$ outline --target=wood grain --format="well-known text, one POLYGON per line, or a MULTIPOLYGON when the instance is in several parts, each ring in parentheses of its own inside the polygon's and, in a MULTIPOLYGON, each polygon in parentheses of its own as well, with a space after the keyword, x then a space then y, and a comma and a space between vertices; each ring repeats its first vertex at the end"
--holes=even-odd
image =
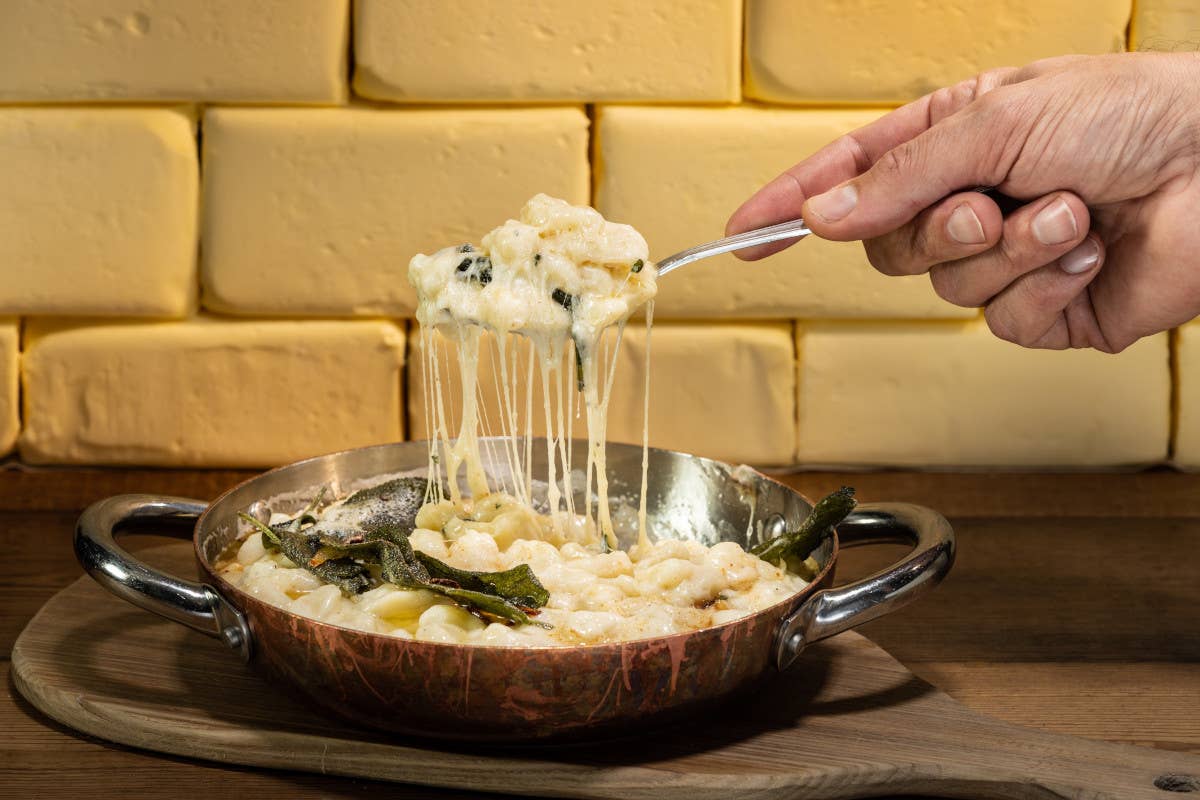
MULTIPOLYGON (((476 747, 445 748, 434 744, 385 738, 322 718, 249 671, 216 642, 143 613, 110 596, 83 577, 46 603, 21 635, 13 651, 13 680, 26 698, 57 721, 87 733, 137 747, 218 761, 485 791, 507 791, 533 796, 699 800, 736 797, 840 798, 873 795, 882 789, 991 797, 1155 798, 1154 780, 1165 774, 1200 773, 1200 756, 1115 745, 1021 729, 975 714, 919 679, 868 640, 850 632, 813 648, 796 671, 770 677, 754 694, 703 721, 657 734, 603 744, 502 750, 476 747)), ((187 542, 164 547, 163 559, 177 572, 190 572, 191 554, 187 542)))
MULTIPOLYGON (((786 478, 812 496, 845 483, 858 486, 865 499, 922 501, 951 515, 959 540, 959 560, 949 579, 925 601, 869 626, 867 632, 912 669, 975 710, 1045 730, 1199 753, 1200 665, 1196 652, 1200 622, 1200 581, 1186 580, 1200 571, 1200 476, 1158 470, 1137 474, 1066 475, 886 473, 871 474, 807 473, 786 478), (1105 564, 1120 562, 1116 583, 1105 564)), ((24 702, 6 677, 0 703, 0 797, 111 798, 181 796, 246 796, 263 800, 382 797, 459 799, 482 795, 283 771, 233 767, 145 753, 65 730, 24 702)), ((0 670, 19 631, 44 601, 79 575, 69 545, 76 513, 90 502, 119 492, 144 490, 211 498, 250 473, 228 471, 80 469, 23 471, 0 471, 0 670)), ((844 577, 862 574, 888 560, 887 549, 847 550, 839 573, 844 577)), ((123 540, 133 550, 154 546, 165 540, 138 537, 123 540)))

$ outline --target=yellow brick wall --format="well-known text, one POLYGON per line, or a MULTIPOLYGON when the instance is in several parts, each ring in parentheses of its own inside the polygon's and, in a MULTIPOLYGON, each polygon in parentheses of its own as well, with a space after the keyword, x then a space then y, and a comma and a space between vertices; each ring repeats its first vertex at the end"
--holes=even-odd
MULTIPOLYGON (((422 435, 420 354, 406 269, 411 254, 480 237, 538 190, 583 203, 642 230, 656 255, 720 236, 726 216, 754 189, 829 140, 932 88, 988 68, 1068 52, 1178 48, 1200 39, 1200 5, 1186 0, 1062 0, 932 4, 918 15, 906 0, 528 0, 261 0, 11 0, 0 5, 0 432, 0 451, 33 463, 266 466, 335 449, 422 435)), ((715 258, 663 281, 653 342, 651 438, 658 445, 759 464, 1091 467, 1154 463, 1167 459, 1175 426, 1179 463, 1200 468, 1200 365, 1192 327, 1140 343, 1119 356, 1024 351, 990 338, 975 313, 939 301, 924 278, 888 279, 871 269, 858 245, 809 240, 764 263, 715 258)), ((626 332, 610 428, 615 440, 639 439, 645 333, 635 324, 626 332)))

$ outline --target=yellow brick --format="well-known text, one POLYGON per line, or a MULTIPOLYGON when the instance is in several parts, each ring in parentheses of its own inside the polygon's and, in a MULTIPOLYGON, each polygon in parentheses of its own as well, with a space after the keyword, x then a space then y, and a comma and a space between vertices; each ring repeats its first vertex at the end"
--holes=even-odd
MULTIPOLYGON (((794 381, 792 332, 789 323, 694 324, 670 323, 653 326, 651 340, 650 445, 735 462, 779 464, 792 461, 794 438, 794 381)), ((623 335, 608 419, 609 440, 640 444, 642 437, 645 361, 645 329, 641 323, 631 323, 623 335)), ((425 417, 421 340, 414 327, 408 370, 409 424, 413 439, 429 438, 425 417)), ((495 388, 498 361, 492 340, 479 368, 487 432, 499 432, 499 404, 495 388)), ((440 349, 444 391, 457 412, 460 394, 457 363, 450 348, 440 349)), ((543 397, 537 372, 533 402, 534 434, 544 434, 543 397)), ((516 370, 520 376, 520 397, 524 400, 528 359, 522 357, 516 370)), ((585 422, 576 419, 573 435, 586 437, 585 422)), ((517 409, 519 430, 525 430, 525 406, 517 409)), ((569 368, 566 376, 573 379, 574 371, 569 368)))
POLYGON ((982 321, 965 323, 808 323, 798 331, 799 461, 814 465, 989 466, 1091 467, 1153 463, 1166 457, 1169 434, 1170 379, 1167 334, 1146 338, 1116 356, 1088 350, 1056 351, 1026 350, 994 338, 982 321))
POLYGON ((343 103, 347 95, 348 0, 59 0, 6 0, 0 15, 0 101, 52 102, 89 100, 317 103, 343 103))
POLYGON ((213 109, 205 116, 202 273, 205 307, 233 313, 353 315, 412 315, 416 299, 406 277, 411 256, 478 238, 517 213, 526 200, 540 190, 576 203, 588 201, 587 118, 579 107, 541 109, 413 111, 367 109, 213 109))
POLYGON ((1200 4, 1195 0, 1135 0, 1130 30, 1130 49, 1157 51, 1195 51, 1200 49, 1200 4))
POLYGON ((18 391, 20 358, 19 349, 19 323, 12 319, 0 319, 0 456, 9 453, 15 444, 20 427, 18 391))
POLYGON ((193 121, 183 112, 161 109, 124 109, 0 108, 0 313, 182 316, 194 305, 198 166, 193 121))
POLYGON ((365 97, 406 102, 609 101, 737 101, 740 92, 741 2, 737 0, 538 0, 519 3, 519 10, 508 0, 358 0, 355 5, 355 91, 365 97))
POLYGON ((47 320, 28 324, 22 366, 25 425, 19 445, 22 458, 31 463, 84 463, 261 467, 351 447, 394 441, 402 438, 400 372, 404 355, 404 333, 393 324, 379 321, 234 321, 203 317, 185 321, 151 323, 47 320))
MULTIPOLYGON (((608 218, 634 225, 648 240, 652 257, 661 258, 681 249, 721 237, 728 217, 756 189, 831 140, 878 117, 878 111, 794 111, 741 107, 720 109, 625 107, 602 107, 598 120, 596 207, 608 218)), ((845 317, 969 317, 977 312, 940 301, 924 276, 893 278, 881 275, 870 266, 859 243, 832 243, 811 237, 767 260, 749 265, 729 255, 715 257, 685 267, 662 280, 656 312, 663 318, 752 317, 838 318, 845 317)))
POLYGON ((1020 66, 1037 59, 1064 54, 1119 52, 1125 48, 1125 30, 1130 17, 1130 0, 996 0, 914 4, 906 0, 747 0, 745 94, 749 97, 779 103, 901 103, 993 67, 1020 66))
POLYGON ((1176 427, 1174 433, 1173 460, 1178 466, 1188 469, 1200 469, 1200 323, 1190 323, 1180 327, 1175 334, 1176 427))

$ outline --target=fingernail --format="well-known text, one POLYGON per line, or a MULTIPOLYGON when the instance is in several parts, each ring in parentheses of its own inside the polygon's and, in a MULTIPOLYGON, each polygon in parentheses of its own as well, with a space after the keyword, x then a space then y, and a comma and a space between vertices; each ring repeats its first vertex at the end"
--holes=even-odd
POLYGON ((967 245, 983 244, 986 240, 985 232, 979 219, 969 204, 963 203, 954 210, 947 221, 947 232, 951 239, 960 244, 967 245))
POLYGON ((808 200, 809 210, 826 222, 835 222, 847 216, 856 206, 858 197, 856 188, 852 185, 844 185, 813 197, 808 200))
POLYGON ((1065 272, 1072 275, 1084 273, 1093 268, 1099 259, 1100 251, 1096 242, 1090 237, 1059 259, 1059 266, 1065 272))
POLYGON ((1073 214, 1065 201, 1059 198, 1037 214, 1032 223, 1032 228, 1036 238, 1044 245, 1055 245, 1064 243, 1073 239, 1079 234, 1073 214))

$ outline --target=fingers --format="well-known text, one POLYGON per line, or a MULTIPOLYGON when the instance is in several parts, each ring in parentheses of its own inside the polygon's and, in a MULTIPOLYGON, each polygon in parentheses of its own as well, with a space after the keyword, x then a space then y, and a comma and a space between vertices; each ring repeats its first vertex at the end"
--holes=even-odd
MULTIPOLYGON (((866 126, 841 137, 791 168, 758 191, 734 212, 727 223, 725 234, 730 235, 800 217, 802 207, 808 198, 860 175, 891 150, 929 129, 932 125, 964 108, 980 96, 1011 81, 1017 71, 1014 67, 989 70, 976 77, 925 96, 885 115, 866 126)), ((743 260, 756 260, 779 251, 793 244, 795 239, 736 252, 743 260)))
POLYGON ((1020 277, 996 297, 985 309, 985 318, 990 329, 999 338, 1030 348, 1058 349, 1089 347, 1108 350, 1091 311, 1087 288, 1102 266, 1104 258, 1104 248, 1097 236, 1090 235, 1077 249, 1089 248, 1089 252, 1073 259, 1071 254, 1020 277))
POLYGON ((1031 118, 1027 104, 1012 103, 1000 94, 1013 90, 1005 86, 989 92, 983 100, 951 116, 884 154, 863 174, 810 199, 803 205, 802 214, 817 236, 842 241, 878 237, 905 224, 929 206, 953 192, 976 186, 1001 185, 1020 149, 1009 144, 1022 141, 1031 118))
POLYGON ((945 262, 957 262, 988 250, 1000 240, 1004 224, 1000 208, 991 198, 978 192, 967 192, 954 195, 918 215, 913 221, 895 231, 863 242, 868 259, 877 270, 888 275, 920 275, 945 262))
POLYGON ((967 307, 982 307, 1021 276, 1061 258, 1068 267, 1079 268, 1084 257, 1094 253, 1082 245, 1090 227, 1090 213, 1080 197, 1068 192, 1055 192, 1023 206, 1004 220, 1002 232, 996 245, 974 255, 954 261, 934 265, 929 269, 932 285, 940 297, 954 304, 967 307))

